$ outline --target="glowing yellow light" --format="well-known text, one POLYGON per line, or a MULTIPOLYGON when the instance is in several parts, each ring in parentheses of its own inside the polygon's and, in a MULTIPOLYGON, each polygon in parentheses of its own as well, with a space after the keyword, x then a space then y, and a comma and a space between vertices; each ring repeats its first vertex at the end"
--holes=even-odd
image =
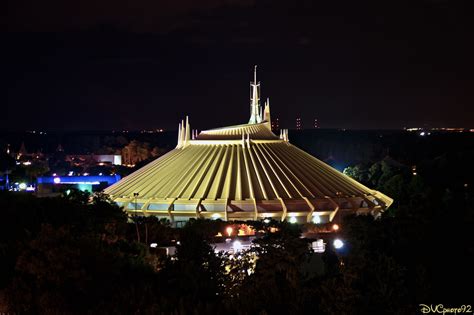
POLYGON ((229 226, 229 227, 226 228, 226 231, 229 237, 232 235, 233 229, 233 228, 229 226))
POLYGON ((332 228, 334 231, 338 231, 340 228, 338 224, 333 224, 332 228))

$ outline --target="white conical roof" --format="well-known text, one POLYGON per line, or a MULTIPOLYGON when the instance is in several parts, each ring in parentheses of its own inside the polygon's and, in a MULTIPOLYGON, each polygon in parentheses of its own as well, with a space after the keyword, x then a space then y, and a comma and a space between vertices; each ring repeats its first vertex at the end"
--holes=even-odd
POLYGON ((231 219, 256 219, 266 217, 275 217, 281 220, 293 215, 301 222, 311 221, 314 215, 321 216, 322 223, 332 221, 338 213, 357 212, 366 212, 377 213, 387 208, 394 200, 359 183, 293 145, 289 143, 287 130, 282 131, 282 140, 271 131, 269 121, 227 127, 203 131, 192 141, 189 136, 190 128, 188 120, 180 125, 178 140, 178 146, 173 150, 119 181, 105 190, 113 199, 131 211, 136 210, 148 215, 152 214, 176 221, 185 220, 191 217, 201 217, 231 219))

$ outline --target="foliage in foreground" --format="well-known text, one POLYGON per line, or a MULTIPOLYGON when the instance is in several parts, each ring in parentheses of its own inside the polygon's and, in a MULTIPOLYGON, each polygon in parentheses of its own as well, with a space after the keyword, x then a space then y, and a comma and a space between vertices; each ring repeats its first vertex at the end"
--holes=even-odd
MULTIPOLYGON (((279 231, 263 235, 249 251, 233 255, 215 254, 209 243, 213 235, 222 230, 224 224, 218 221, 192 220, 182 229, 174 229, 166 222, 151 218, 143 218, 129 223, 122 210, 101 194, 92 198, 77 191, 59 198, 37 198, 27 195, 5 193, 0 195, 0 271, 0 312, 51 314, 353 314, 405 314, 418 312, 418 303, 460 305, 469 303, 470 294, 459 286, 460 282, 471 283, 474 260, 474 246, 470 240, 473 223, 473 196, 471 186, 446 186, 411 177, 411 173, 402 171, 387 177, 384 184, 398 200, 392 211, 375 221, 370 217, 348 217, 340 234, 348 246, 336 253, 329 247, 325 254, 317 255, 311 252, 298 227, 287 223, 271 222, 279 231), (172 260, 148 245, 151 241, 161 245, 177 244, 177 254, 172 260)), ((258 230, 269 228, 261 222, 253 222, 258 230)))

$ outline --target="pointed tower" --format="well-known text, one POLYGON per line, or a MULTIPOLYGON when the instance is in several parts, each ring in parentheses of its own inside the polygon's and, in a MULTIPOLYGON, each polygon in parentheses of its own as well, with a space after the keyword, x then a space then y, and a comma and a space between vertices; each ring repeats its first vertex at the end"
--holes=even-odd
POLYGON ((187 145, 188 143, 191 139, 191 130, 189 122, 189 118, 190 117, 186 116, 186 128, 185 141, 187 145))
POLYGON ((260 100, 259 94, 260 84, 257 80, 257 66, 255 66, 254 71, 254 80, 251 84, 251 116, 249 122, 249 124, 254 124, 261 123, 262 121, 261 111, 260 100))
POLYGON ((181 130, 180 137, 181 145, 183 146, 185 144, 186 128, 185 121, 183 120, 181 120, 181 130))
POLYGON ((265 103, 263 117, 263 121, 268 122, 269 125, 271 126, 270 106, 269 99, 268 97, 265 103))
POLYGON ((192 132, 189 122, 189 118, 190 117, 186 116, 186 120, 182 120, 180 124, 178 126, 178 140, 176 148, 181 148, 185 147, 189 144, 190 140, 194 140, 194 129, 192 132))

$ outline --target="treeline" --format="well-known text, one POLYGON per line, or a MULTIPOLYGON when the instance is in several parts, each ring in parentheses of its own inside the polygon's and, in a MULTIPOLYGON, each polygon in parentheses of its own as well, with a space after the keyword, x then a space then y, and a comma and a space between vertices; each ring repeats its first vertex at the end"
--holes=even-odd
MULTIPOLYGON (((320 159, 339 165, 345 166, 368 162, 375 162, 388 155, 405 164, 415 164, 426 159, 432 159, 449 151, 461 151, 474 148, 474 134, 469 132, 459 133, 451 133, 435 132, 425 136, 420 136, 418 132, 409 132, 401 130, 352 130, 318 129, 298 130, 290 130, 290 142, 294 144, 320 159)), ((0 147, 5 149, 8 143, 16 153, 23 142, 28 152, 41 152, 47 154, 54 153, 60 144, 67 154, 109 154, 117 152, 134 140, 143 143, 147 143, 151 149, 155 147, 164 150, 169 150, 175 147, 177 142, 177 131, 171 130, 157 133, 123 132, 119 131, 115 132, 55 132, 44 134, 34 133, 0 133, 0 147)))
POLYGON ((57 198, 38 198, 17 194, 1 194, 0 199, 1 222, 0 231, 0 303, 2 312, 46 314, 350 314, 408 314, 418 312, 420 303, 429 304, 461 305, 470 303, 471 293, 460 284, 473 281, 474 247, 472 242, 473 210, 472 192, 467 192, 462 200, 448 202, 441 196, 419 200, 417 206, 400 211, 395 215, 383 215, 379 221, 367 216, 349 217, 342 226, 341 237, 347 245, 336 253, 329 243, 324 255, 311 253, 307 240, 300 237, 302 229, 308 228, 283 222, 251 222, 258 231, 267 231, 250 250, 237 254, 215 254, 210 244, 212 237, 225 229, 226 223, 219 221, 191 220, 183 229, 172 229, 166 221, 159 221, 152 217, 129 222, 123 212, 103 195, 92 198, 79 192, 57 198), (161 246, 176 244, 177 252, 171 259, 158 249, 148 247, 152 241, 161 246), (270 227, 277 227, 279 231, 270 233, 270 227), (141 239, 137 243, 137 230, 141 239))
POLYGON ((251 222, 257 231, 266 231, 250 250, 235 255, 223 254, 216 255, 210 244, 219 231, 224 235, 227 223, 220 221, 192 220, 182 229, 173 229, 167 221, 160 221, 153 217, 128 217, 104 195, 91 196, 76 190, 57 198, 36 198, 30 195, 6 193, 0 194, 0 312, 46 314, 343 314, 411 314, 419 312, 419 304, 443 304, 449 308, 471 303, 473 294, 463 285, 473 283, 474 249, 472 230, 474 223, 474 205, 472 151, 447 153, 435 159, 422 161, 414 168, 387 158, 375 163, 359 164, 345 170, 347 174, 395 198, 395 204, 377 220, 366 216, 350 217, 341 225, 340 237, 347 245, 336 252, 329 243, 324 255, 312 253, 308 245, 311 240, 301 238, 301 231, 311 227, 293 225, 286 222, 251 222), (176 245, 176 257, 167 257, 161 249, 149 247, 152 242, 160 246, 176 245), (279 228, 277 232, 269 233, 271 227, 279 228))
POLYGON ((19 133, 0 133, 0 147, 5 150, 8 143, 12 151, 18 152, 23 142, 28 153, 38 152, 49 154, 56 152, 60 144, 66 154, 113 154, 125 147, 126 145, 135 140, 141 143, 146 143, 152 148, 157 147, 161 149, 170 149, 176 146, 177 133, 174 131, 168 131, 156 133, 126 132, 117 131, 117 132, 94 131, 88 132, 79 132, 51 132, 46 134, 37 132, 33 133, 29 132, 19 133))

